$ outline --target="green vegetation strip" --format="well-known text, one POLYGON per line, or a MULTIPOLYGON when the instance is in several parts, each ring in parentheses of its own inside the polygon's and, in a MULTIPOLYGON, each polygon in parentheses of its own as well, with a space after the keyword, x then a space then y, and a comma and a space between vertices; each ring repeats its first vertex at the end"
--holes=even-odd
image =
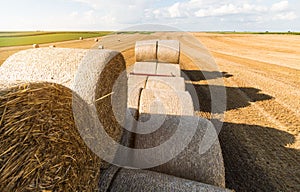
POLYGON ((86 38, 99 37, 111 34, 111 32, 0 32, 0 47, 15 46, 28 45, 35 44, 39 44, 56 42, 72 40, 76 40, 80 37, 86 38))

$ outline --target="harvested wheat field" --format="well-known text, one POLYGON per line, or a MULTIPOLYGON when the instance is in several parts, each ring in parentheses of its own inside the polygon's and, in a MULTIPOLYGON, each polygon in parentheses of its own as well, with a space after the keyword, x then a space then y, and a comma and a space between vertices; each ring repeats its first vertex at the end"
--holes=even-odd
MULTIPOLYGON (((294 35, 256 35, 204 34, 198 33, 194 34, 207 48, 212 54, 224 75, 223 79, 225 83, 227 94, 227 109, 225 115, 225 122, 220 134, 220 138, 226 170, 226 187, 240 191, 300 191, 300 93, 300 36, 294 35)), ((205 93, 205 83, 201 83, 197 90, 204 96, 200 102, 209 102, 209 94, 205 93)), ((209 105, 202 105, 204 112, 210 112, 209 105)), ((191 75, 197 75, 196 71, 191 75)))
MULTIPOLYGON (((211 116, 211 96, 208 89, 209 82, 215 79, 223 79, 227 94, 227 106, 224 123, 219 136, 225 165, 226 181, 226 187, 238 191, 300 191, 300 79, 300 35, 276 35, 266 34, 262 35, 250 34, 226 34, 204 33, 192 33, 196 38, 203 44, 212 55, 222 73, 197 69, 193 63, 192 59, 183 54, 180 57, 180 67, 191 80, 186 84, 193 83, 199 97, 200 109, 195 113, 210 120, 211 116), (212 79, 205 79, 207 75, 212 79)), ((152 39, 179 39, 182 44, 188 44, 192 49, 195 40, 182 34, 170 33, 165 34, 159 33, 151 34, 128 34, 112 35, 99 38, 99 43, 107 49, 122 51, 129 71, 131 65, 135 62, 134 47, 136 41, 152 39)), ((54 44, 58 47, 87 48, 95 46, 95 39, 85 39, 81 41, 77 40, 54 44)), ((0 65, 11 54, 18 50, 31 48, 31 46, 23 46, 19 47, 8 47, 0 48, 0 65)), ((41 47, 50 45, 41 44, 41 47)))

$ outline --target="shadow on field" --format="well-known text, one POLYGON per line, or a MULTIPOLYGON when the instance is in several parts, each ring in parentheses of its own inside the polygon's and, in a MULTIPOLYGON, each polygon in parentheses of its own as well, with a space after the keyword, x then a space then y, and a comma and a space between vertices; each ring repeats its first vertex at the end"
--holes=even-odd
POLYGON ((228 72, 224 72, 212 71, 213 72, 208 71, 190 70, 181 70, 181 71, 183 75, 180 76, 185 77, 185 80, 198 81, 204 80, 208 80, 220 78, 228 78, 233 76, 233 75, 226 73, 228 72))
MULTIPOLYGON (((226 187, 239 191, 300 191, 300 178, 299 174, 300 168, 300 150, 292 149, 285 146, 294 143, 296 139, 293 135, 275 128, 256 125, 230 123, 224 122, 219 135, 224 161, 226 174, 226 187)), ((192 93, 194 88, 198 97, 193 97, 193 102, 199 102, 200 108, 195 108, 196 111, 211 113, 216 113, 215 108, 212 110, 211 106, 215 106, 219 111, 218 106, 226 103, 226 111, 243 108, 248 106, 255 102, 273 99, 272 96, 260 93, 261 90, 250 87, 226 87, 211 85, 195 84, 187 83, 186 86, 188 91, 192 93), (221 94, 215 96, 213 103, 211 97, 211 91, 218 93, 224 93, 224 88, 226 91, 226 98, 221 94)), ((206 79, 229 78, 233 76, 225 72, 221 73, 215 72, 205 72, 189 71, 185 73, 189 79, 198 83, 206 79)), ((212 121, 218 123, 218 120, 214 119, 212 121)))
POLYGON ((215 111, 212 111, 212 105, 211 92, 216 93, 214 102, 218 102, 224 100, 223 106, 226 104, 226 111, 230 110, 237 109, 249 106, 253 102, 268 100, 272 99, 273 97, 259 92, 262 91, 256 88, 240 87, 226 87, 211 85, 198 85, 186 83, 186 90, 192 93, 194 88, 197 94, 197 97, 192 97, 194 103, 199 102, 199 106, 194 106, 195 110, 198 111, 207 112, 211 113, 211 112, 215 113, 219 110, 221 113, 223 109, 216 109, 222 106, 215 106, 215 111), (222 91, 225 87, 226 95, 221 95, 222 91), (224 96, 226 96, 226 101, 224 97, 224 96))
POLYGON ((239 191, 300 191, 300 179, 299 175, 300 165, 300 150, 297 150, 285 147, 285 145, 295 142, 295 137, 289 133, 272 128, 254 125, 227 123, 225 122, 219 136, 224 160, 226 176, 226 187, 239 191))
MULTIPOLYGON (((197 96, 193 96, 193 104, 199 103, 199 106, 195 105, 194 107, 196 111, 208 112, 212 112, 211 105, 211 92, 217 93, 214 96, 215 102, 226 102, 226 110, 231 110, 245 107, 249 106, 253 102, 262 101, 271 99, 274 97, 264 94, 260 93, 261 90, 255 88, 247 87, 227 87, 212 85, 202 85, 187 83, 186 86, 187 90, 192 94, 195 90, 197 96), (221 95, 221 94, 225 87, 226 95, 221 95), (224 96, 227 96, 225 101, 224 96)), ((223 78, 229 78, 234 76, 225 72, 221 72, 213 71, 211 72, 207 71, 187 70, 183 70, 183 72, 185 79, 190 81, 197 82, 205 80, 209 80, 223 78)), ((213 113, 225 111, 217 104, 214 109, 213 113), (216 109, 219 107, 221 109, 216 109)))

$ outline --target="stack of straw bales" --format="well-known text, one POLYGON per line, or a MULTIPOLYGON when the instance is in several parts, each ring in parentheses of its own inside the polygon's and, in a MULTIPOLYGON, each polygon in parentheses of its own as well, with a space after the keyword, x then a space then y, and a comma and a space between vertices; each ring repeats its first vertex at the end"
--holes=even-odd
MULTIPOLYGON (((46 190, 55 191, 96 191, 99 177, 100 167, 106 167, 100 160, 86 145, 79 134, 78 129, 75 125, 75 117, 73 112, 74 102, 77 108, 76 117, 82 122, 89 118, 89 112, 91 104, 95 104, 99 119, 108 134, 117 141, 121 141, 122 129, 113 113, 112 104, 112 94, 119 99, 114 103, 120 114, 125 114, 127 95, 127 77, 119 75, 125 70, 125 62, 122 55, 118 52, 105 50, 93 50, 52 48, 41 48, 22 51, 8 58, 0 69, 0 135, 1 139, 0 146, 0 191, 25 191, 29 190, 36 191, 46 190), (113 90, 116 85, 119 89, 113 90)), ((119 120, 126 117, 118 117, 119 120)))
MULTIPOLYGON (((153 62, 154 52, 154 45, 153 41, 141 42, 136 42, 136 63, 130 77, 130 86, 135 87, 139 87, 139 91, 133 92, 129 92, 129 102, 134 103, 132 107, 136 108, 138 112, 137 118, 140 123, 137 122, 134 129, 139 133, 146 133, 148 134, 135 134, 134 147, 138 149, 146 149, 159 146, 168 141, 175 133, 178 129, 180 125, 186 129, 180 131, 184 140, 191 130, 191 127, 197 127, 194 136, 186 148, 173 159, 163 164, 153 168, 150 170, 162 173, 209 184, 221 187, 225 187, 225 174, 222 154, 217 134, 215 129, 211 122, 194 116, 194 111, 193 102, 190 94, 185 91, 185 86, 184 79, 180 77, 181 73, 179 63, 179 42, 171 40, 164 40, 160 41, 156 41, 156 62, 153 62), (148 50, 151 55, 151 60, 147 55, 143 56, 148 50), (138 78, 140 78, 143 86, 139 86, 138 78), (147 130, 155 130, 149 134, 147 130)), ((162 154, 153 155, 152 159, 146 159, 141 158, 144 164, 164 158, 162 154)), ((174 143, 173 148, 165 153, 175 152, 178 143, 174 143)))

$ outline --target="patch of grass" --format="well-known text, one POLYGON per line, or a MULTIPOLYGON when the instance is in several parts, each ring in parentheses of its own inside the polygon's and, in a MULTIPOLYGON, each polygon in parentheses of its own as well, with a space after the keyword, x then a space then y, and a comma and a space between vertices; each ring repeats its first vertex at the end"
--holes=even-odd
POLYGON ((0 47, 13 46, 27 45, 34 44, 39 44, 57 42, 71 40, 75 40, 79 39, 79 37, 87 38, 104 36, 112 33, 110 32, 0 32, 0 47))

